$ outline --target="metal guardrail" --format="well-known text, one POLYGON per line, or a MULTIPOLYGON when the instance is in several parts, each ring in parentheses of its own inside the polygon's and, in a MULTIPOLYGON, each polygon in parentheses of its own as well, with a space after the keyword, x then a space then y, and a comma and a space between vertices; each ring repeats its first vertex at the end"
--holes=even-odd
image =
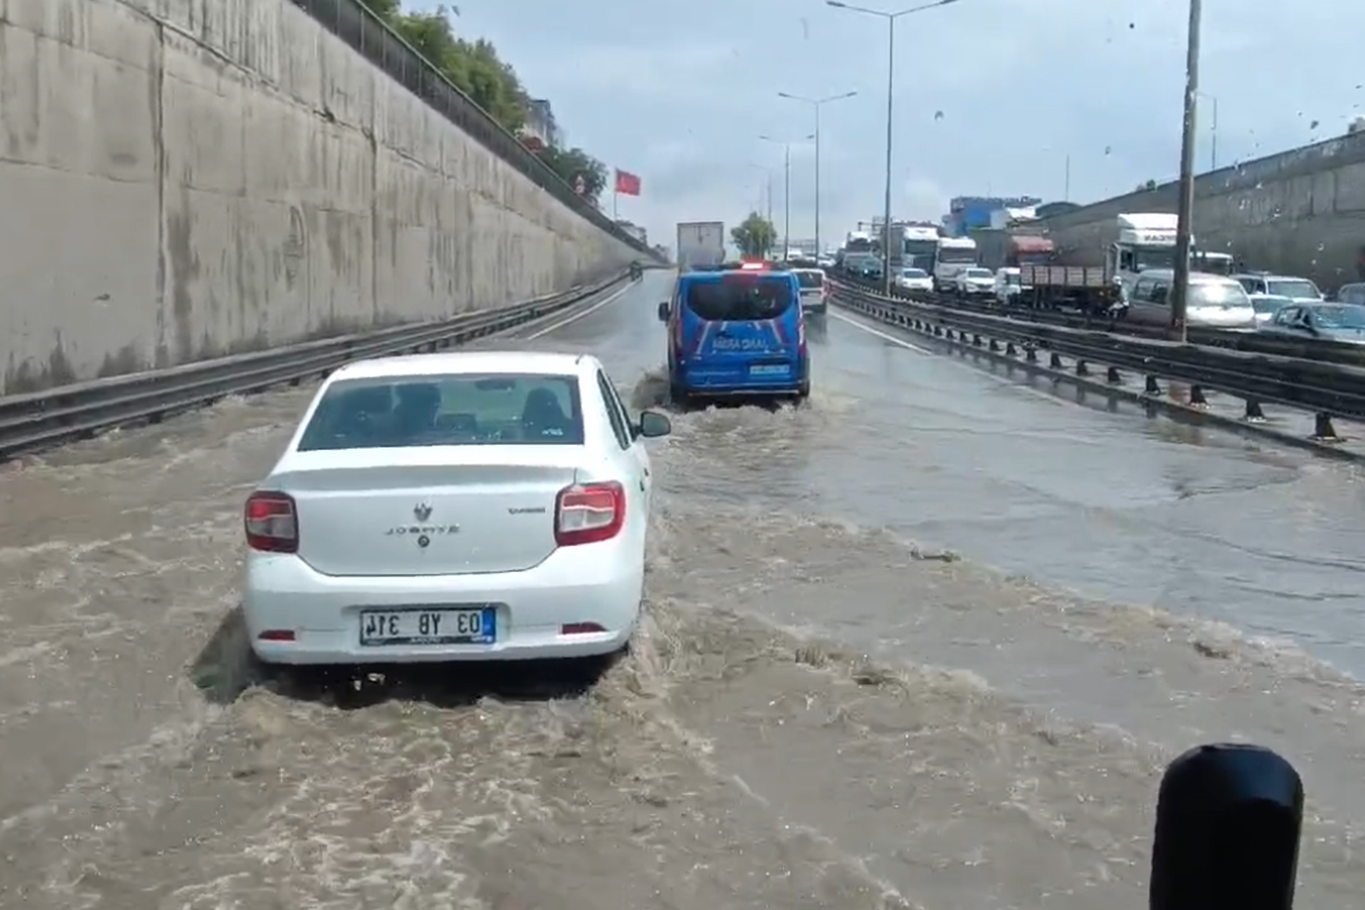
MULTIPOLYGON (((1005 316, 1018 320, 1048 325, 1101 330, 1118 334, 1157 339, 1166 338, 1164 328, 1075 313, 1014 307, 963 299, 954 295, 929 292, 910 292, 893 288, 893 298, 963 312, 1005 316)), ((1249 331, 1221 330, 1191 326, 1186 333, 1190 341, 1200 345, 1365 367, 1365 346, 1329 340, 1302 340, 1249 331)), ((874 293, 880 293, 880 284, 840 275, 837 281, 874 293)))
POLYGON ((1040 371, 1069 371, 1079 377, 1090 377, 1097 368, 1103 370, 1108 387, 1122 386, 1124 369, 1144 376, 1143 396, 1154 397, 1162 394, 1158 380, 1176 380, 1190 385, 1189 398, 1181 406, 1196 409, 1208 407, 1207 391, 1218 391, 1244 400, 1246 421, 1263 421, 1262 404, 1273 403, 1315 414, 1313 440, 1328 442, 1338 440, 1332 417, 1365 420, 1365 369, 1320 361, 1135 337, 1107 332, 1041 324, 887 297, 856 286, 835 282, 833 288, 835 301, 886 323, 1027 364, 1037 364, 1040 371), (1046 369, 1038 361, 1040 353, 1049 356, 1046 369))
POLYGON ((157 422, 165 416, 215 402, 229 395, 254 393, 283 384, 297 385, 310 378, 324 376, 349 361, 416 351, 432 351, 515 327, 585 301, 625 283, 625 275, 513 306, 460 315, 449 319, 294 344, 263 351, 196 362, 168 368, 68 385, 33 393, 0 397, 0 460, 80 438, 87 438, 112 427, 141 422, 157 422))
POLYGON ((657 257, 652 249, 624 231, 590 202, 581 196, 555 172, 452 82, 361 0, 289 0, 461 130, 517 169, 572 210, 596 226, 652 259, 657 257))

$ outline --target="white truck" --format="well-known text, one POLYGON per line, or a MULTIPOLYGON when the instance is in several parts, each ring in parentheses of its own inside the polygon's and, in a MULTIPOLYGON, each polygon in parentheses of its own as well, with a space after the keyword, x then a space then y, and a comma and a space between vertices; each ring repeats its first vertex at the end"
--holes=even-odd
POLYGON ((970 237, 940 237, 937 242, 937 248, 933 270, 935 290, 940 293, 954 293, 957 288, 958 273, 964 269, 977 265, 978 258, 977 243, 970 237))
POLYGON ((677 224, 677 242, 676 249, 678 269, 682 272, 712 269, 726 261, 725 231, 723 222, 683 222, 677 224))
POLYGON ((1165 213, 1130 213, 1117 215, 1114 219, 1077 225, 1072 229, 1052 232, 1058 264, 1021 266, 1021 283, 1031 289, 1021 302, 1036 308, 1068 308, 1096 314, 1115 312, 1122 309, 1127 290, 1142 271, 1157 268, 1173 268, 1175 260, 1177 216, 1165 213))
POLYGON ((939 247, 940 231, 936 226, 919 224, 908 224, 903 227, 902 240, 903 254, 901 263, 904 268, 917 268, 932 274, 937 257, 939 247))

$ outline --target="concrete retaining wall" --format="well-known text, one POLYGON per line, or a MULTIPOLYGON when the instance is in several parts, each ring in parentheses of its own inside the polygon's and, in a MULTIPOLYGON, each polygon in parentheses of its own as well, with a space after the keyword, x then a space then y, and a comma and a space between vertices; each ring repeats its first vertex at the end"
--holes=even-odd
MULTIPOLYGON (((1196 183, 1193 231, 1200 246, 1209 251, 1229 251, 1247 266, 1313 278, 1323 289, 1333 289, 1346 282, 1365 279, 1358 266, 1365 244, 1365 133, 1357 133, 1201 175, 1196 183)), ((1178 187, 1170 182, 1155 189, 1115 197, 1045 220, 1049 230, 1061 231, 1128 212, 1175 212, 1178 187)))
POLYGON ((0 394, 148 368, 379 324, 435 318, 553 292, 623 266, 640 253, 573 212, 283 0, 7 0, 0 40, 0 394))

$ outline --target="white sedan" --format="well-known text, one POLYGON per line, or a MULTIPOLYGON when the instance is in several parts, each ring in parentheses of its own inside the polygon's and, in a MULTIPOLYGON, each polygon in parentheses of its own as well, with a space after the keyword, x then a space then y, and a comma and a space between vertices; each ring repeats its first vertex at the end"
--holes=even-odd
POLYGON ((246 503, 245 620, 254 652, 264 663, 302 665, 508 660, 608 655, 626 646, 638 621, 643 591, 645 541, 652 489, 650 461, 642 440, 671 432, 667 417, 647 410, 634 422, 599 361, 587 355, 505 352, 431 354, 356 362, 333 372, 314 397, 281 459, 246 503))
POLYGON ((903 291, 915 293, 931 293, 933 289, 933 279, 925 270, 917 268, 903 268, 896 274, 896 285, 903 291))

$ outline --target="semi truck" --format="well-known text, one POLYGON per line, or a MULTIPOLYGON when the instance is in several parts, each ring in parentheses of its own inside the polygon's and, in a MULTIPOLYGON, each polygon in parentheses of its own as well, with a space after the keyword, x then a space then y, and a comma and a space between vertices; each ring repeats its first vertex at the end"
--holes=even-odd
POLYGON ((902 243, 903 253, 901 263, 901 267, 921 269, 932 276, 937 257, 940 232, 937 226, 919 223, 910 223, 902 226, 902 243))
POLYGON ((726 258, 725 232, 723 222, 683 222, 677 224, 677 262, 680 272, 713 269, 722 264, 726 258))
POLYGON ((940 293, 951 293, 956 291, 958 272, 965 268, 976 266, 978 261, 977 243, 969 237, 940 237, 937 242, 937 247, 933 273, 935 290, 940 293))
POLYGON ((1176 216, 1164 213, 1128 213, 1109 219, 1079 225, 1049 234, 1055 249, 1055 263, 1021 265, 1020 283, 1026 290, 1017 298, 1025 306, 1046 309, 1075 309, 1091 314, 1116 314, 1124 308, 1127 290, 1141 271, 1156 268, 1172 268, 1175 260, 1176 216))

